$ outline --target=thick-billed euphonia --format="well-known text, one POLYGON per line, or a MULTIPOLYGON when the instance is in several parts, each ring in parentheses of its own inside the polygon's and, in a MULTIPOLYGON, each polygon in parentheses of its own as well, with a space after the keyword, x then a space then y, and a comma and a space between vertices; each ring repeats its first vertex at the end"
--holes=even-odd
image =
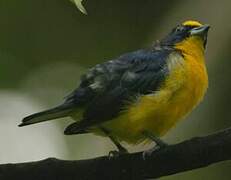
POLYGON ((151 142, 150 140, 156 139, 158 144, 158 137, 161 137, 181 119, 189 113, 202 99, 208 87, 208 78, 205 63, 205 49, 207 41, 208 25, 203 25, 196 21, 187 21, 177 26, 162 40, 155 43, 151 47, 124 54, 112 60, 99 64, 88 70, 86 74, 81 77, 81 81, 78 88, 73 91, 70 95, 66 97, 64 103, 54 108, 25 117, 19 126, 23 126, 63 117, 70 117, 77 121, 68 126, 65 131, 66 135, 89 133, 110 137, 120 151, 126 152, 126 149, 119 143, 123 141, 132 144, 137 144, 143 142, 151 142))

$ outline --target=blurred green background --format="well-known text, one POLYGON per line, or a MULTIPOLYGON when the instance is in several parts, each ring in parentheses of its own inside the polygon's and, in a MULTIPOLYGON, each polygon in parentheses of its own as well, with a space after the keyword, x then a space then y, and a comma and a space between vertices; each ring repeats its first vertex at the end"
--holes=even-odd
MULTIPOLYGON (((107 138, 102 138, 91 135, 84 135, 67 137, 63 135, 63 130, 72 120, 68 119, 48 122, 23 128, 17 127, 23 117, 27 115, 55 105, 61 102, 63 97, 77 86, 79 77, 88 68, 98 63, 114 58, 123 53, 150 45, 155 40, 160 39, 165 35, 177 24, 188 19, 199 20, 212 26, 208 39, 208 43, 206 55, 210 82, 208 93, 200 106, 174 129, 170 131, 164 139, 170 143, 176 143, 195 136, 201 136, 231 126, 229 114, 231 102, 231 86, 230 82, 231 72, 231 55, 230 51, 231 41, 231 25, 230 21, 231 13, 231 1, 227 0, 216 1, 202 0, 189 1, 177 0, 173 1, 149 0, 140 1, 128 0, 101 0, 97 1, 91 0, 85 0, 84 5, 89 12, 87 16, 78 11, 74 4, 66 0, 41 0, 37 1, 25 0, 0 0, 0 111, 1 115, 0 124, 0 138, 1 144, 0 163, 18 162, 36 160, 52 156, 65 159, 77 159, 88 158, 107 154, 109 150, 115 148, 107 138)), ((189 180, 194 179, 227 180, 231 179, 231 162, 224 162, 201 169, 162 178, 164 180, 189 180)), ((129 147, 129 151, 138 151, 140 147, 129 147)))

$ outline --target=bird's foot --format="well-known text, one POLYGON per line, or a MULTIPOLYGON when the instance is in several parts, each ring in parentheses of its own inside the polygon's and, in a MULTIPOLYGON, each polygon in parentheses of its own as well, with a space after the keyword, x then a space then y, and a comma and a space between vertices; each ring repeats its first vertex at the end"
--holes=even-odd
POLYGON ((154 142, 155 142, 156 145, 151 149, 147 150, 143 152, 143 158, 144 160, 154 152, 159 151, 159 150, 167 147, 168 145, 167 143, 162 140, 158 137, 156 136, 152 133, 148 131, 144 131, 143 134, 146 138, 148 138, 154 142))
POLYGON ((122 154, 118 151, 114 150, 115 151, 110 151, 108 154, 108 158, 110 159, 120 156, 122 154))
POLYGON ((112 151, 109 152, 108 157, 109 159, 116 158, 122 155, 127 154, 128 154, 128 151, 125 149, 117 151, 116 150, 112 151))
POLYGON ((145 160, 153 154, 153 153, 165 148, 169 145, 168 144, 162 141, 162 142, 155 145, 154 147, 143 152, 142 157, 143 155, 143 160, 145 160))

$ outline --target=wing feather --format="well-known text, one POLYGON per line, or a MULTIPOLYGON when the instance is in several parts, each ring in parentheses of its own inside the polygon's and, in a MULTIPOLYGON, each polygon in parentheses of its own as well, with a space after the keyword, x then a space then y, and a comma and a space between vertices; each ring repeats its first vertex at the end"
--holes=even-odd
POLYGON ((158 90, 158 89, 168 73, 166 62, 168 56, 172 51, 168 49, 163 49, 161 50, 141 50, 123 55, 117 59, 100 64, 89 70, 87 74, 82 77, 82 81, 79 88, 73 92, 71 96, 68 97, 69 100, 81 101, 85 106, 85 111, 83 115, 83 120, 76 125, 79 132, 90 127, 112 119, 115 117, 126 107, 127 103, 133 101, 135 96, 142 94, 148 94, 158 90))

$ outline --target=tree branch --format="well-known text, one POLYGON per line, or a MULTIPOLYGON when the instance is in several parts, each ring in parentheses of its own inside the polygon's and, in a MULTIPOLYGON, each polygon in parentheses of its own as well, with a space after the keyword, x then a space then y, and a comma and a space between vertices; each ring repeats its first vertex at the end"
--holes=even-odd
POLYGON ((106 156, 100 157, 93 159, 72 161, 60 160, 54 158, 50 158, 35 162, 12 164, 4 164, 0 165, 0 179, 14 180, 18 179, 29 180, 73 180, 90 180, 94 179, 107 180, 140 180, 148 178, 156 178, 207 166, 213 163, 231 159, 231 129, 228 129, 205 137, 195 138, 174 145, 170 145, 165 148, 156 151, 152 153, 145 158, 143 158, 143 153, 141 152, 131 154, 127 154, 116 157, 110 159, 106 156))

